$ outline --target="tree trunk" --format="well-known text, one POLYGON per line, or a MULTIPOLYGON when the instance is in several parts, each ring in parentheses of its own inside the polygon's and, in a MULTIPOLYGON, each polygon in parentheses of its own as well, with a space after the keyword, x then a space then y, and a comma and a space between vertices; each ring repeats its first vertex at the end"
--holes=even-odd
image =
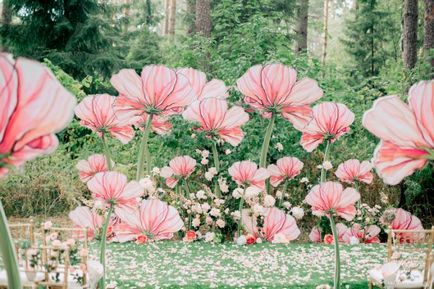
POLYGON ((329 9, 329 0, 325 0, 324 3, 324 19, 323 26, 324 36, 323 41, 322 60, 322 65, 325 65, 327 53, 328 32, 328 27, 329 9))
POLYGON ((211 0, 197 0, 196 3, 196 15, 195 24, 196 32, 206 37, 210 37, 211 35, 211 29, 212 27, 210 14, 211 12, 211 0))
POLYGON ((167 35, 169 31, 169 27, 170 11, 170 4, 171 0, 165 0, 165 16, 164 33, 162 34, 167 35))
POLYGON ((297 34, 297 38, 296 47, 295 49, 297 53, 302 52, 307 50, 307 44, 308 22, 308 16, 309 4, 309 0, 299 0, 298 17, 297 30, 296 28, 297 34))
POLYGON ((3 25, 10 25, 12 21, 12 10, 10 6, 10 1, 8 0, 4 0, 2 4, 1 22, 0 23, 3 25))
POLYGON ((170 3, 170 11, 169 16, 170 14, 169 21, 169 25, 168 34, 173 36, 174 34, 175 36, 176 18, 176 0, 171 0, 170 3))
POLYGON ((425 0, 424 31, 424 48, 425 56, 428 60, 431 66, 431 73, 434 73, 434 0, 425 0))
POLYGON ((187 34, 191 35, 192 34, 194 33, 195 29, 195 16, 196 4, 196 0, 187 0, 187 34))
POLYGON ((417 38, 418 4, 418 0, 404 0, 403 25, 403 52, 402 56, 403 58, 404 64, 407 69, 411 69, 415 67, 417 59, 417 38))

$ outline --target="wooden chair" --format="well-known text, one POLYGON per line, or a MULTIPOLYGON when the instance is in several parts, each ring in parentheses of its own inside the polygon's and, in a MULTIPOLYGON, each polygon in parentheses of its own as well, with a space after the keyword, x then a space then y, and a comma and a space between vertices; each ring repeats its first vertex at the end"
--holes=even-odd
MULTIPOLYGON (((413 283, 409 282, 396 284, 394 288, 431 288, 433 279, 431 269, 434 259, 433 249, 434 241, 434 226, 429 230, 398 230, 388 229, 387 249, 387 262, 395 261, 400 263, 402 269, 398 276, 402 275, 405 272, 413 272, 422 274, 419 281, 413 283)), ((381 288, 383 286, 368 276, 369 288, 372 289, 374 285, 381 288)))

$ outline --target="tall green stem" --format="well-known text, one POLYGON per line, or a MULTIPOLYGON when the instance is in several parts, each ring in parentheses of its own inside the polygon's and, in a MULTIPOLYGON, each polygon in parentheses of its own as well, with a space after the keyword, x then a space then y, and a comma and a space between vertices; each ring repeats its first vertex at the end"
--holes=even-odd
POLYGON ((330 148, 331 142, 330 140, 327 140, 326 146, 324 154, 324 157, 322 165, 321 174, 321 182, 325 182, 326 180, 326 171, 324 167, 323 167, 325 162, 328 161, 328 157, 330 148))
POLYGON ((262 147, 261 153, 259 166, 262 167, 266 167, 267 163, 267 157, 268 151, 273 129, 275 120, 275 114, 273 113, 270 119, 264 138, 263 142, 262 147))
POLYGON ((151 126, 153 115, 149 115, 144 129, 142 139, 140 145, 138 156, 137 170, 136 175, 136 181, 140 180, 143 176, 144 168, 145 168, 144 164, 146 161, 146 174, 150 174, 150 158, 148 144, 148 139, 151 127, 151 126))
POLYGON ((105 288, 106 265, 106 249, 107 231, 112 213, 113 213, 114 206, 112 205, 111 205, 107 213, 102 229, 101 241, 100 246, 100 261, 103 266, 104 270, 103 276, 99 282, 99 288, 105 288))
POLYGON ((104 150, 104 153, 107 160, 109 170, 111 171, 112 169, 112 158, 110 150, 108 146, 106 136, 105 138, 105 133, 102 133, 102 142, 104 150))
POLYGON ((333 217, 333 215, 330 215, 330 223, 334 241, 335 257, 335 265, 334 284, 334 289, 339 289, 340 287, 340 259, 339 242, 339 238, 336 227, 333 217))
MULTIPOLYGON (((243 217, 242 219, 242 213, 244 201, 244 197, 243 196, 240 198, 239 209, 240 215, 240 219, 238 223, 237 229, 238 235, 236 236, 240 237, 241 231, 242 221, 243 217)), ((244 196, 244 191, 243 194, 244 196)))
POLYGON ((12 238, 10 233, 6 216, 3 207, 1 200, 0 201, 0 249, 6 271, 7 272, 8 288, 13 289, 20 289, 22 288, 17 259, 12 238))
MULTIPOLYGON (((354 184, 355 188, 358 193, 359 191, 359 195, 360 194, 358 181, 356 180, 355 179, 354 184)), ((359 200, 357 202, 357 209, 360 209, 361 207, 361 198, 359 198, 359 200)))
MULTIPOLYGON (((186 198, 189 199, 190 197, 191 192, 188 181, 186 180, 188 179, 184 179, 184 183, 186 190, 186 198)), ((192 218, 190 213, 186 213, 188 214, 188 223, 187 230, 190 230, 192 221, 192 218)))
POLYGON ((212 152, 214 161, 214 165, 216 169, 217 173, 217 176, 216 181, 214 185, 214 191, 217 196, 217 197, 221 197, 221 193, 220 188, 218 182, 218 175, 220 171, 220 165, 219 156, 217 148, 217 145, 215 141, 213 141, 212 144, 212 152))

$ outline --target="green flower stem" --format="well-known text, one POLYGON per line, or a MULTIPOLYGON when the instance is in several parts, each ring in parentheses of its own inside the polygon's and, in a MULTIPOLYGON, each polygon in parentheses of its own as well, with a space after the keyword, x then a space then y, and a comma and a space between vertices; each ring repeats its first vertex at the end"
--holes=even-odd
MULTIPOLYGON (((359 186, 357 179, 356 181, 355 179, 354 184, 356 191, 358 191, 360 195, 359 186)), ((357 209, 360 209, 361 207, 361 198, 359 198, 359 200, 357 202, 357 209)))
POLYGON ((108 211, 102 228, 102 232, 100 246, 100 261, 103 266, 104 270, 103 276, 99 282, 99 288, 105 288, 106 265, 106 249, 107 231, 112 213, 113 213, 114 207, 115 206, 111 205, 108 211))
POLYGON ((138 156, 136 179, 137 181, 141 179, 143 177, 143 173, 145 168, 145 161, 146 163, 146 169, 145 173, 149 175, 150 171, 150 157, 148 145, 148 139, 151 127, 151 126, 153 115, 149 115, 143 133, 142 139, 140 145, 138 156))
POLYGON ((220 163, 219 156, 217 148, 217 145, 215 141, 213 141, 212 144, 212 152, 214 161, 214 165, 216 169, 217 173, 217 176, 216 181, 214 185, 214 191, 217 197, 221 197, 221 193, 220 188, 218 182, 218 175, 220 171, 220 163))
POLYGON ((263 142, 262 147, 261 153, 259 166, 262 167, 266 167, 267 163, 267 156, 269 148, 269 146, 273 130, 275 119, 275 114, 273 113, 270 119, 264 138, 263 142))
POLYGON ((104 153, 107 160, 109 170, 111 171, 112 169, 112 159, 110 150, 108 146, 106 136, 105 138, 105 133, 102 133, 102 137, 101 137, 104 150, 104 153))
MULTIPOLYGON (((327 160, 328 162, 328 157, 330 149, 331 143, 331 141, 329 140, 327 140, 326 146, 324 154, 324 157, 322 165, 322 167, 327 160)), ((323 182, 327 181, 326 180, 326 171, 323 166, 321 170, 321 177, 320 181, 323 182)))
POLYGON ((340 289, 340 265, 341 267, 340 260, 339 241, 338 237, 339 238, 336 227, 333 217, 333 215, 331 215, 329 219, 330 219, 331 230, 332 230, 334 240, 335 258, 335 264, 334 283, 334 289, 340 289))
POLYGON ((7 272, 8 288, 13 289, 21 289, 22 287, 18 266, 18 264, 15 250, 11 235, 9 229, 7 219, 3 207, 1 200, 0 201, 0 249, 6 271, 7 272))
MULTIPOLYGON (((242 218, 242 213, 244 202, 244 200, 243 195, 240 199, 239 208, 240 215, 240 219, 238 223, 237 230, 238 234, 237 237, 239 238, 241 234, 242 218)), ((244 191, 243 194, 244 196, 244 191)))
MULTIPOLYGON (((187 179, 184 179, 184 182, 186 190, 186 197, 187 199, 190 198, 191 191, 189 186, 189 182, 188 184, 187 179)), ((188 225, 187 230, 190 230, 192 221, 192 218, 190 213, 188 213, 188 225)))

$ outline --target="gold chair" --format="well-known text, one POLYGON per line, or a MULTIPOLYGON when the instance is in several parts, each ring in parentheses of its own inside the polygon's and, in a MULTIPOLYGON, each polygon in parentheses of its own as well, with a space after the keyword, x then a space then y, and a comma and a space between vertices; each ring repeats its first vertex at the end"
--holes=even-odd
MULTIPOLYGON (((431 288, 433 279, 431 268, 433 265, 434 258, 433 254, 434 234, 434 226, 429 230, 400 230, 388 229, 387 249, 387 262, 395 261, 400 263, 401 269, 398 274, 398 281, 394 288, 431 288)), ((382 288, 382 284, 378 284, 371 276, 368 275, 369 289, 373 289, 374 285, 382 288)))

